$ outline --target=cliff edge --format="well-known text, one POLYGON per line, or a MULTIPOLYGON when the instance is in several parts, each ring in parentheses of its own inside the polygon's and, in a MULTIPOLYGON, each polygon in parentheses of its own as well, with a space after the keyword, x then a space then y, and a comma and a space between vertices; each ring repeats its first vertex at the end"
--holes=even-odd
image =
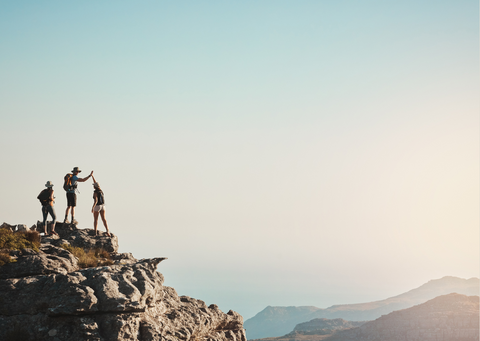
MULTIPOLYGON (((246 341, 242 316, 232 310, 225 314, 214 304, 207 306, 203 301, 184 296, 179 297, 174 288, 163 286, 164 276, 156 271, 157 265, 167 258, 158 258, 137 260, 129 253, 118 253, 118 238, 114 235, 110 238, 101 232, 96 237, 91 229, 77 229, 75 225, 57 223, 56 230, 59 236, 41 237, 35 233, 39 247, 1 250, 11 260, 0 266, 0 340, 10 341, 19 340, 85 341, 136 340, 140 341, 155 340, 217 340, 246 341), (103 251, 96 256, 104 260, 88 268, 79 257, 74 255, 74 249, 103 251)), ((4 223, 0 228, 7 229, 15 235, 17 227, 4 223)))

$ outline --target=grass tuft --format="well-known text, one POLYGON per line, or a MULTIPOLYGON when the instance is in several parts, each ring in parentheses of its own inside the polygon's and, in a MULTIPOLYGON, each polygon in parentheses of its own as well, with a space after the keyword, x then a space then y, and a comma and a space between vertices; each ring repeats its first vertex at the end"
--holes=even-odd
POLYGON ((71 252, 74 256, 78 258, 78 265, 82 268, 97 267, 101 266, 112 265, 113 261, 111 260, 110 255, 106 250, 99 248, 85 250, 79 247, 75 247, 67 244, 62 244, 61 247, 71 252))
POLYGON ((39 233, 35 231, 31 231, 13 232, 8 229, 0 228, 0 266, 9 263, 16 261, 10 257, 8 250, 21 250, 27 248, 32 249, 37 252, 39 252, 40 241, 41 239, 39 233))
POLYGON ((2 266, 8 263, 13 262, 13 260, 10 256, 7 250, 1 250, 0 253, 0 266, 2 266))

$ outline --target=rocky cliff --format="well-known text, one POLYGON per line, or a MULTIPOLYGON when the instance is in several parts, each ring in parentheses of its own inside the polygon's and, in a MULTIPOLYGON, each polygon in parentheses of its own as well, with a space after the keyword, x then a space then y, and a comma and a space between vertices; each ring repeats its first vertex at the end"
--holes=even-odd
MULTIPOLYGON (((215 305, 207 306, 203 301, 184 296, 179 297, 173 288, 163 286, 164 278, 156 269, 158 264, 167 258, 158 258, 137 260, 130 254, 118 254, 118 236, 108 237, 101 232, 96 237, 91 229, 78 229, 73 225, 57 224, 56 230, 60 236, 41 237, 38 251, 33 248, 3 251, 14 261, 0 267, 0 340, 8 341, 49 340, 55 341, 114 340, 239 340, 246 341, 242 317, 232 310, 225 314, 215 305), (104 250, 101 257, 106 257, 103 266, 80 268, 81 260, 70 251, 74 247, 86 250, 91 249, 104 250)), ((15 226, 4 224, 3 228, 14 230, 15 226)))

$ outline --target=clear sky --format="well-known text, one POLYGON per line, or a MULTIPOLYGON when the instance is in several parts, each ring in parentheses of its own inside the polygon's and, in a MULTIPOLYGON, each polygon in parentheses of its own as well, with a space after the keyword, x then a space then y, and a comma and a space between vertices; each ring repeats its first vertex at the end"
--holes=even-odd
MULTIPOLYGON (((169 257, 158 268, 178 293, 218 304, 224 310, 234 309, 248 319, 268 305, 312 305, 324 308, 334 304, 364 302, 391 297, 446 275, 467 278, 479 276, 479 3, 473 0, 327 1, 4 1, 0 1, 0 222, 33 224, 42 217, 37 196, 48 179, 56 185, 56 212, 61 221, 67 204, 62 186, 63 176, 77 165, 85 176, 91 169, 104 189, 110 228, 119 238, 121 252, 131 252, 137 257, 169 257)), ((77 216, 81 228, 93 227, 91 181, 79 185, 77 216)))

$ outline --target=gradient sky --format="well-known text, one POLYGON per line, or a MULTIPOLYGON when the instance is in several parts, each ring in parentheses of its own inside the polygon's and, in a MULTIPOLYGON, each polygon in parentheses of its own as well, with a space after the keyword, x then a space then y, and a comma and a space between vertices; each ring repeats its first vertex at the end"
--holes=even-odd
MULTIPOLYGON (((67 204, 62 186, 63 176, 78 165, 86 176, 91 169, 104 189, 110 228, 120 238, 120 252, 131 252, 137 257, 169 257, 158 268, 178 293, 218 304, 225 312, 232 308, 248 319, 268 305, 312 305, 323 308, 335 304, 365 302, 394 296, 446 275, 468 278, 479 276, 479 126, 479 1, 196 1, 67 1, 5 1, 0 1, 0 222, 33 224, 42 217, 37 195, 48 179, 56 185, 56 212, 61 221, 67 204)), ((92 227, 92 187, 90 182, 79 185, 77 216, 80 228, 92 227)))

